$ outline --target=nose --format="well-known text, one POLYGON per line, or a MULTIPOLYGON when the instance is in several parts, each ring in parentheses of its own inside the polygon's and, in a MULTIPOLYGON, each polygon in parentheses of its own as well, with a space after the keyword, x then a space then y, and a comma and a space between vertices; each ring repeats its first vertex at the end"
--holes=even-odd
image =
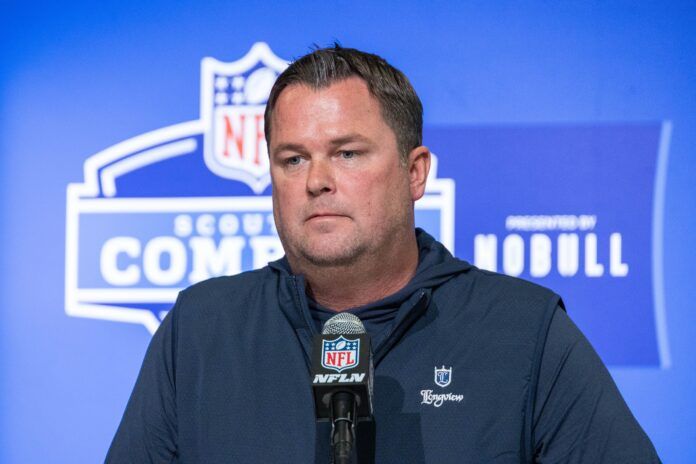
POLYGON ((310 164, 307 179, 307 192, 313 196, 318 196, 324 193, 332 192, 335 188, 335 182, 333 169, 328 160, 313 159, 310 164))

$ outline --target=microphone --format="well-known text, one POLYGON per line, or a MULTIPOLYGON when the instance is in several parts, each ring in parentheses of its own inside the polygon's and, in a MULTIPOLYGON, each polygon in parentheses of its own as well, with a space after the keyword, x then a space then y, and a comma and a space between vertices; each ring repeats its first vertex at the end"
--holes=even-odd
POLYGON ((312 358, 312 384, 315 402, 315 412, 317 421, 332 421, 331 445, 334 464, 349 464, 355 447, 357 421, 372 420, 373 368, 369 336, 366 334, 364 326, 357 316, 344 312, 334 316, 325 323, 321 335, 314 336, 312 358))

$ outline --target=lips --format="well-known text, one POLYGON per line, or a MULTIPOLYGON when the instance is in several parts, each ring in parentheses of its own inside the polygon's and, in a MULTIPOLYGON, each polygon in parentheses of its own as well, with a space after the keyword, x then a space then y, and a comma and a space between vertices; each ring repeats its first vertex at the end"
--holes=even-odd
POLYGON ((318 213, 314 213, 308 216, 306 220, 308 221, 314 219, 326 218, 347 217, 344 215, 339 213, 331 212, 320 212, 318 213))

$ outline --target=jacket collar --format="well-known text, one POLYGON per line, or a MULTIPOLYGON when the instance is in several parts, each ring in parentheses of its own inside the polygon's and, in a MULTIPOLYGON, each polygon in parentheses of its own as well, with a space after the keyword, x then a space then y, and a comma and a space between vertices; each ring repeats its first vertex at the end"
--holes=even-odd
MULTIPOLYGON (((405 287, 381 300, 365 305, 364 310, 375 309, 389 305, 400 306, 391 329, 373 338, 373 348, 376 365, 407 331, 426 311, 430 303, 432 291, 453 277, 472 268, 469 264, 452 256, 448 250, 431 236, 421 229, 415 230, 419 251, 419 263, 415 276, 405 287)), ((276 272, 279 278, 278 293, 280 307, 295 330, 304 349, 308 365, 310 360, 312 345, 312 336, 317 333, 308 305, 306 293, 306 283, 304 276, 292 274, 287 258, 283 258, 268 264, 276 272)))

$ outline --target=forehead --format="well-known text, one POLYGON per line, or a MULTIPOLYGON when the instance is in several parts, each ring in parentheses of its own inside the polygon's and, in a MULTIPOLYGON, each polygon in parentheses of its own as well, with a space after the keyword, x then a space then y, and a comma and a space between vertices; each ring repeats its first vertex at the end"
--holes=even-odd
POLYGON ((351 77, 318 89, 302 84, 293 84, 284 89, 279 96, 272 115, 271 134, 271 142, 273 143, 285 137, 304 134, 317 136, 326 135, 338 135, 341 131, 357 130, 370 132, 386 130, 391 132, 383 118, 378 100, 370 93, 367 85, 361 78, 351 77))

